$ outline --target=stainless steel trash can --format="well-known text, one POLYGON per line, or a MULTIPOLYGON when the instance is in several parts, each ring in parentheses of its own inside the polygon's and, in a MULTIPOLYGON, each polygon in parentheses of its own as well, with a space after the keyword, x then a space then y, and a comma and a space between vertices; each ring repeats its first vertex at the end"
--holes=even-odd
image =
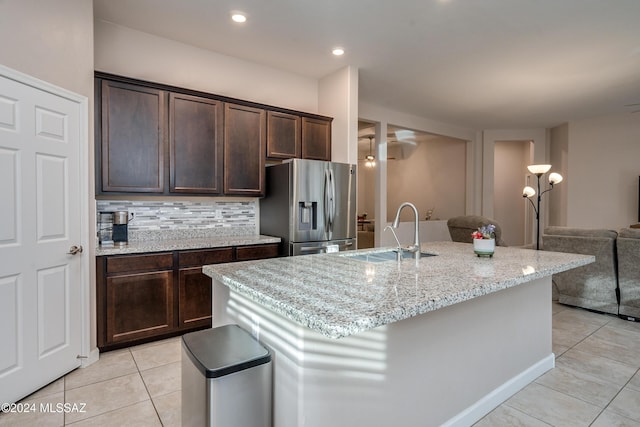
POLYGON ((270 427, 272 423, 272 367, 270 350, 237 325, 228 325, 186 334, 182 338, 182 426, 187 427, 195 426, 228 427, 270 427))

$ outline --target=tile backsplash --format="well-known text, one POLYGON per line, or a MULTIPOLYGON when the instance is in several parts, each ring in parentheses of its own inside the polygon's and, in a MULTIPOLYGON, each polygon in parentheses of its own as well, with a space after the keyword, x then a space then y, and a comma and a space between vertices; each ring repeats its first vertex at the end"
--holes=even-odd
POLYGON ((128 227, 130 241, 143 240, 159 240, 190 237, 233 236, 253 235, 258 234, 257 215, 257 201, 170 201, 155 201, 97 200, 97 212, 125 210, 129 212, 130 221, 128 227))

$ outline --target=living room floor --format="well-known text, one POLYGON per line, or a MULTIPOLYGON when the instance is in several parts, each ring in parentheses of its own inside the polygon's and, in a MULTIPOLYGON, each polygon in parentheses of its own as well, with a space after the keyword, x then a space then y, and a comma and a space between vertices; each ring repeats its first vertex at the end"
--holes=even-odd
MULTIPOLYGON (((474 425, 478 427, 497 426, 592 426, 596 427, 629 426, 640 427, 640 323, 627 322, 612 316, 590 312, 553 303, 553 350, 556 355, 556 368, 540 377, 474 425)), ((35 403, 38 408, 41 403, 86 403, 86 412, 59 413, 0 413, 0 426, 61 426, 65 425, 82 426, 180 426, 181 394, 180 364, 181 358, 180 337, 166 340, 102 354, 99 361, 84 369, 78 369, 27 397, 22 402, 35 403)))

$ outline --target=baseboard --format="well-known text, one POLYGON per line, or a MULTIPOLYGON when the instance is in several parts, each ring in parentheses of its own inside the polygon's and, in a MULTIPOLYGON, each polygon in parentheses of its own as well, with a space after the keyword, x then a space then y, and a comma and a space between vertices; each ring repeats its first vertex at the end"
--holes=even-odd
POLYGON ((618 317, 621 319, 634 322, 640 322, 640 318, 635 316, 628 315, 622 314, 618 314, 618 317))
POLYGON ((468 426, 472 425, 537 378, 555 366, 555 355, 552 353, 495 389, 478 401, 458 414, 441 425, 443 426, 468 426))
POLYGON ((96 349, 91 350, 88 357, 84 358, 81 359, 81 363, 80 368, 84 368, 98 361, 99 359, 99 351, 96 347, 96 349))

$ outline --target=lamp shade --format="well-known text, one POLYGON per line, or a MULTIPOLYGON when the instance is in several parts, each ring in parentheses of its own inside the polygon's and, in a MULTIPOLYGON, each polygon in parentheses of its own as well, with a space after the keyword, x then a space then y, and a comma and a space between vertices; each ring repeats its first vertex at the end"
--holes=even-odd
POLYGON ((525 186, 523 190, 523 197, 525 197, 529 198, 535 195, 536 194, 536 190, 533 188, 529 186, 525 186))
POLYGON ((368 168, 375 167, 376 163, 375 161, 375 157, 371 155, 367 155, 365 158, 365 167, 370 167, 368 168))
POLYGON ((547 172, 551 169, 551 165, 545 164, 542 164, 538 165, 530 165, 527 167, 530 173, 538 175, 539 174, 543 174, 547 172))
POLYGON ((562 175, 559 174, 554 172, 549 175, 549 182, 552 186, 553 185, 560 183, 563 179, 562 175))

